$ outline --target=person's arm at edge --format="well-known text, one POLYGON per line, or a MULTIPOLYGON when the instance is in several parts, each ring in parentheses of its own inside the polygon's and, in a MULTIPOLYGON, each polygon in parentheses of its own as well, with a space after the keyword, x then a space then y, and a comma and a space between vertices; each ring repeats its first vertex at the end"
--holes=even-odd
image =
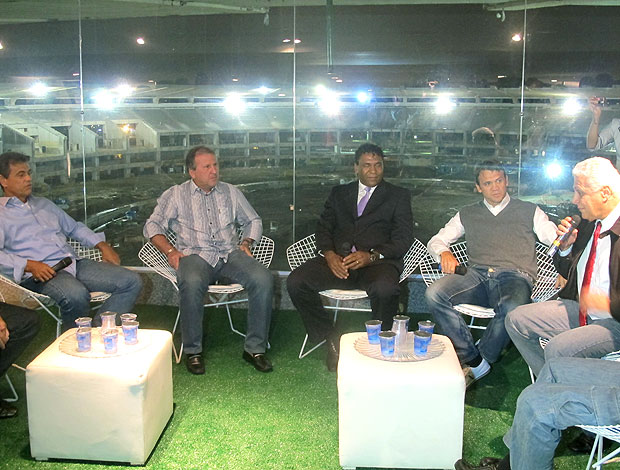
POLYGON ((544 244, 549 245, 554 241, 557 236, 557 226, 550 220, 545 212, 541 208, 537 206, 533 218, 533 229, 539 241, 544 244))
POLYGON ((446 251, 450 251, 450 244, 454 243, 465 234, 465 230, 460 219, 460 212, 457 212, 457 214, 451 218, 439 232, 430 239, 427 245, 430 254, 439 262, 441 261, 441 254, 446 251))

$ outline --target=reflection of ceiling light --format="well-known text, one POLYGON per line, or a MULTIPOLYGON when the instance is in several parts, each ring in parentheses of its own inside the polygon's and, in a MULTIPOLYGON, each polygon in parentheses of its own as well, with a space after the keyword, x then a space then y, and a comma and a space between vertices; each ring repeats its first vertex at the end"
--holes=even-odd
POLYGON ((552 180, 556 179, 561 176, 563 171, 561 165, 556 161, 554 161, 545 166, 545 173, 548 178, 552 180))
POLYGON ((46 95, 48 93, 49 89, 44 83, 40 82, 35 82, 28 90, 31 94, 35 96, 42 97, 46 95))
POLYGON ((239 82, 239 78, 232 78, 232 81, 235 82, 239 82))
POLYGON ((449 96, 439 96, 435 104, 435 110, 436 114, 442 114, 440 115, 446 114, 453 110, 456 104, 449 96))
POLYGON ((336 82, 339 83, 343 83, 343 80, 341 79, 337 79, 336 82))
POLYGON ((562 114, 566 116, 573 116, 577 114, 582 110, 582 106, 576 98, 572 97, 563 102, 562 109, 562 114))
POLYGON ((326 90, 321 98, 318 103, 319 107, 325 114, 329 116, 333 116, 337 115, 340 111, 341 103, 337 94, 333 92, 326 90))
POLYGON ((516 33, 511 37, 512 41, 517 42, 521 41, 522 39, 522 37, 520 33, 516 33))
POLYGON ((140 45, 144 45, 145 43, 145 41, 143 37, 138 37, 136 40, 137 44, 140 45))
POLYGON ((261 86, 257 89, 256 90, 257 92, 263 95, 265 95, 273 91, 274 90, 272 90, 265 86, 261 86))
POLYGON ((302 42, 300 39, 296 38, 294 41, 295 44, 298 44, 302 42))
POLYGON ((1 51, 4 47, 1 41, 0 43, 0 49, 1 51))
POLYGON ((74 77, 78 77, 80 75, 79 72, 75 72, 71 75, 74 77))
POLYGON ((358 102, 362 103, 366 103, 368 102, 370 98, 367 92, 360 92, 357 94, 357 98, 358 102))
POLYGON ((331 76, 330 78, 333 80, 336 80, 340 77, 336 76, 331 76))
POLYGON ((497 78, 499 79, 506 78, 506 75, 498 75, 497 78))
POLYGON ((225 110, 231 114, 236 115, 243 113, 246 107, 246 104, 241 97, 241 96, 235 93, 230 93, 226 98, 223 103, 225 110))
POLYGON ((284 93, 278 93, 279 98, 280 97, 283 97, 287 95, 284 93))
POLYGON ((286 38, 281 41, 284 43, 290 43, 291 41, 291 39, 287 38, 286 38))

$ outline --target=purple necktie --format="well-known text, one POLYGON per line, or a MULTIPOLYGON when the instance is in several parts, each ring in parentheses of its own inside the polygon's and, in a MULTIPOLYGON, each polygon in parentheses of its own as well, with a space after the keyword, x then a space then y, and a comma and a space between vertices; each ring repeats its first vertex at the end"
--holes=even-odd
POLYGON ((365 187, 366 192, 360 201, 358 202, 357 207, 357 211, 358 217, 361 216, 367 204, 370 197, 370 192, 371 188, 369 187, 365 187))

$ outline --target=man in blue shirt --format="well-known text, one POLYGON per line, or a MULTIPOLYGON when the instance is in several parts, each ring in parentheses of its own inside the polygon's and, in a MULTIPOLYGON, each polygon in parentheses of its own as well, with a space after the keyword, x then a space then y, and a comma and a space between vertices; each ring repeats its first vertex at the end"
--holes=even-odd
POLYGON ((90 306, 90 292, 102 291, 112 294, 99 308, 98 312, 111 311, 122 313, 131 312, 141 290, 142 284, 139 275, 121 267, 119 255, 105 240, 105 234, 95 233, 83 224, 76 221, 46 198, 32 196, 32 180, 28 156, 13 151, 0 155, 0 182, 5 196, 0 198, 0 274, 13 280, 28 289, 49 296, 59 305, 64 330, 71 328, 75 319, 88 313, 90 306), (67 238, 72 238, 87 246, 97 248, 101 251, 104 263, 79 258, 67 242, 67 238), (51 267, 66 257, 71 257, 72 263, 58 273, 51 267))

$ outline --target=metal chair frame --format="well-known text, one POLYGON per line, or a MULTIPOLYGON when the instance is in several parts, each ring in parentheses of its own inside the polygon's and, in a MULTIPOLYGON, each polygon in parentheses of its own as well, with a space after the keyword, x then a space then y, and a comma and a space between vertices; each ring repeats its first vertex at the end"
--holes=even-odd
MULTIPOLYGON (((359 307, 343 307, 341 302, 346 301, 367 299, 367 294, 364 290, 352 289, 348 290, 338 289, 330 289, 318 293, 324 297, 336 301, 335 305, 328 304, 324 306, 325 309, 334 311, 333 323, 336 323, 339 310, 344 310, 360 312, 371 312, 371 308, 359 307)), ((308 260, 317 256, 315 233, 297 241, 287 248, 286 253, 290 269, 293 270, 308 260)), ((427 253, 426 247, 419 240, 415 239, 413 243, 403 258, 404 267, 400 277, 399 282, 403 282, 415 269, 418 265, 420 261, 427 253)), ((307 351, 304 351, 307 344, 308 335, 306 334, 299 353, 298 358, 302 359, 325 343, 326 339, 315 345, 307 351)))
MULTIPOLYGON (((533 302, 539 302, 547 300, 557 293, 560 289, 556 287, 556 282, 558 274, 552 262, 552 258, 547 255, 548 247, 540 242, 536 242, 537 270, 537 278, 534 284, 531 297, 533 302)), ((496 314, 492 308, 469 304, 460 304, 453 307, 454 309, 463 314, 470 316, 469 328, 485 330, 487 326, 475 325, 476 318, 487 319, 493 318, 496 314)), ((437 280, 446 275, 438 269, 438 263, 430 253, 420 262, 420 269, 424 282, 428 286, 437 280)), ((450 249, 457 260, 462 265, 467 266, 469 261, 467 250, 466 242, 462 241, 451 245, 450 249)))
MULTIPOLYGON (((209 286, 207 295, 213 296, 215 301, 204 304, 204 308, 225 306, 231 331, 243 337, 247 336, 234 326, 230 310, 230 305, 246 302, 248 298, 236 299, 230 299, 230 296, 245 290, 240 284, 235 283, 231 284, 214 284, 209 286)), ((178 286, 176 272, 169 264, 166 256, 155 247, 149 240, 139 251, 138 256, 145 266, 152 268, 155 272, 169 281, 178 293, 178 286)), ((270 237, 263 236, 259 242, 252 251, 254 258, 268 268, 272 261, 274 250, 274 242, 270 237)), ((178 351, 173 341, 173 351, 176 363, 180 363, 183 351, 183 345, 182 341, 178 351)), ((166 236, 172 245, 176 245, 176 234, 172 231, 168 231, 166 236)), ((174 337, 180 318, 180 309, 177 313, 172 332, 174 337)))

